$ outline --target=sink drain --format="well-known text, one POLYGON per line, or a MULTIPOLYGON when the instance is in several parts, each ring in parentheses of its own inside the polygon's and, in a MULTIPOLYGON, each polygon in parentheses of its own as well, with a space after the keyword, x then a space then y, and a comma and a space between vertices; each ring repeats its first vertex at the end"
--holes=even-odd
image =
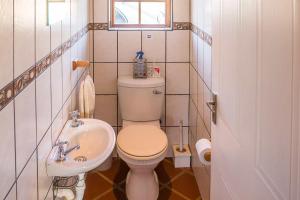
POLYGON ((77 156, 79 157, 75 157, 74 160, 78 162, 83 162, 87 161, 87 158, 84 156, 77 156))

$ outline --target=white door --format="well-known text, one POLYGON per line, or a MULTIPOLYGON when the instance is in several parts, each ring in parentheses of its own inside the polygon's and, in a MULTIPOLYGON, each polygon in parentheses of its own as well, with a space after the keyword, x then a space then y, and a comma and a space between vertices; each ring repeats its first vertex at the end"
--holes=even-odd
POLYGON ((212 126, 212 142, 213 148, 211 195, 211 200, 300 200, 300 166, 299 113, 300 108, 299 87, 300 74, 299 65, 300 52, 299 47, 299 0, 213 0, 213 90, 218 96, 217 124, 212 126))

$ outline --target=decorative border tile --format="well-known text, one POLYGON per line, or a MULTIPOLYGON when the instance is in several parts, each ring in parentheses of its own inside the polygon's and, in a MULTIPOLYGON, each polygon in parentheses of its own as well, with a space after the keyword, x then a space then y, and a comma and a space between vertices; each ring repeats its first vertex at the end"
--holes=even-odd
POLYGON ((89 30, 89 24, 83 28, 75 34, 67 41, 58 47, 33 65, 27 70, 4 87, 4 88, 0 89, 0 111, 4 108, 20 93, 33 81, 47 69, 53 63, 69 49, 85 35, 89 30))
MULTIPOLYGON (((173 30, 190 30, 190 23, 188 22, 173 22, 173 30)), ((91 30, 108 30, 108 23, 90 23, 88 27, 90 31, 91 30)))
POLYGON ((90 29, 88 30, 108 30, 108 23, 90 23, 88 28, 90 29))
POLYGON ((173 30, 190 30, 191 29, 191 25, 190 27, 191 24, 188 22, 173 22, 173 30))
POLYGON ((10 83, 5 86, 5 87, 0 90, 0 111, 13 100, 14 96, 14 87, 13 82, 10 83))
POLYGON ((190 30, 194 33, 201 39, 209 45, 212 46, 212 36, 207 33, 199 28, 195 25, 191 23, 190 26, 190 30))

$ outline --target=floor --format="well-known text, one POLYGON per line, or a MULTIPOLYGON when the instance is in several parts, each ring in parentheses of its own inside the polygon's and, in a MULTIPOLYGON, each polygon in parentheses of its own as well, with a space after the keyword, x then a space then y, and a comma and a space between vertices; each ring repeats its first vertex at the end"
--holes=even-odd
MULTIPOLYGON (((198 189, 197 184, 192 171, 190 168, 180 169, 174 168, 173 164, 171 159, 164 159, 155 170, 159 178, 160 184, 160 191, 159 200, 202 200, 198 189)), ((126 163, 119 159, 114 159, 112 167, 110 170, 102 172, 100 171, 93 171, 87 174, 85 195, 84 200, 126 200, 125 189, 125 181, 128 170, 126 163)))

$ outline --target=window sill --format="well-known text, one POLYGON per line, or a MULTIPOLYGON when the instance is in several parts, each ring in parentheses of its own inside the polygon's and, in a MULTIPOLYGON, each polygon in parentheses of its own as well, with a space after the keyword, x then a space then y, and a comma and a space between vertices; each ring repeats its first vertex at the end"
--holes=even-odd
POLYGON ((124 27, 109 27, 108 30, 111 31, 172 31, 173 29, 173 27, 163 28, 150 28, 152 27, 146 28, 140 28, 124 27))

